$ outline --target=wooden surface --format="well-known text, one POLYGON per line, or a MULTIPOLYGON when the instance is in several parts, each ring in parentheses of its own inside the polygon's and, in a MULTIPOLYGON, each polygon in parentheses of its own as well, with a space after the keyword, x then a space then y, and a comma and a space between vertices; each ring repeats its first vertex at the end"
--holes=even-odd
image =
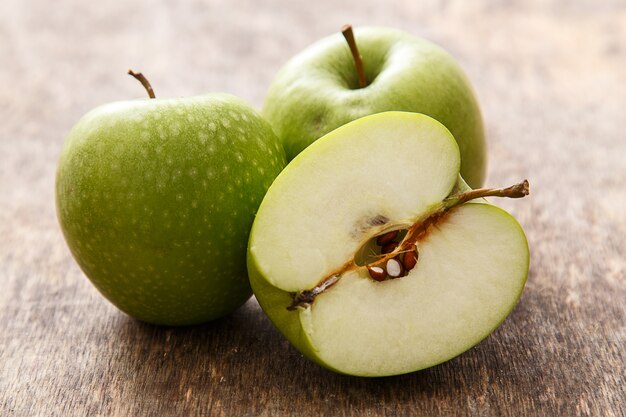
POLYGON ((626 194, 623 187, 626 179, 626 4, 622 1, 532 1, 434 2, 361 0, 356 7, 335 0, 246 2, 85 1, 5 0, 0 4, 0 356, 0 416, 127 416, 220 415, 231 416, 320 415, 397 416, 404 415, 625 416, 626 194), (53 174, 64 136, 83 113, 102 103, 144 95, 140 87, 124 73, 129 66, 146 72, 160 97, 228 90, 259 106, 273 74, 291 55, 322 36, 337 30, 347 19, 356 25, 371 23, 398 27, 441 43, 457 57, 473 81, 484 112, 490 147, 489 185, 501 186, 529 177, 533 190, 529 199, 501 202, 525 227, 531 247, 531 271, 525 292, 514 312, 492 336, 455 360, 424 371, 394 378, 360 379, 333 374, 307 361, 283 340, 252 299, 233 315, 203 327, 175 329, 153 327, 128 318, 102 299, 73 261, 59 231, 53 207, 53 174))

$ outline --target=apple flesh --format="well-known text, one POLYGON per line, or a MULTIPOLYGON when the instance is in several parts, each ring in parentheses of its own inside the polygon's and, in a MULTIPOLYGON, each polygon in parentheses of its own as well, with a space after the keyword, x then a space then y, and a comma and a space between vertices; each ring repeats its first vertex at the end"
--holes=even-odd
POLYGON ((289 160, 323 135, 351 121, 370 114, 393 110, 422 113, 431 116, 446 126, 457 140, 461 155, 461 176, 475 189, 483 184, 486 172, 486 146, 480 109, 469 81, 453 57, 435 44, 401 31, 387 28, 365 27, 356 29, 356 43, 362 59, 367 86, 360 88, 354 59, 344 38, 338 33, 315 43, 291 59, 278 73, 268 91, 262 113, 270 123, 283 143, 289 160))
POLYGON ((204 322, 229 313, 248 299, 251 294, 246 272, 246 245, 254 215, 268 187, 286 163, 283 149, 269 125, 246 103, 230 95, 213 94, 190 98, 141 100, 113 103, 97 108, 84 116, 70 132, 59 160, 56 181, 56 199, 58 219, 71 252, 86 275, 102 294, 121 310, 143 321, 166 325, 186 325, 204 322))
POLYGON ((520 197, 527 193, 526 184, 507 189, 470 191, 459 177, 460 155, 455 139, 442 124, 425 115, 397 112, 389 112, 369 116, 350 123, 321 138, 297 156, 277 178, 263 200, 251 231, 248 255, 248 269, 253 290, 262 308, 291 343, 313 361, 337 372, 362 376, 380 376, 407 373, 435 365, 461 354, 491 333, 506 317, 519 299, 527 277, 529 253, 525 234, 513 217, 479 197, 494 195, 520 197), (379 282, 372 267, 396 273, 397 266, 385 263, 393 258, 405 262, 406 252, 417 247, 417 263, 394 279, 388 274, 379 282), (375 250, 376 240, 394 230, 400 231, 397 248, 387 255, 375 250))

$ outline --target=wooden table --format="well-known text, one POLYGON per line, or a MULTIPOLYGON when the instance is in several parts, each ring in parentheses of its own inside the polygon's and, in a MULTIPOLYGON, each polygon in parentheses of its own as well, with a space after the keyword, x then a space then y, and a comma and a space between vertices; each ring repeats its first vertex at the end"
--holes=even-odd
POLYGON ((109 1, 96 4, 82 1, 10 0, 0 5, 0 370, 0 416, 125 416, 224 415, 228 416, 323 415, 393 416, 410 415, 625 416, 626 191, 626 5, 620 1, 470 2, 362 1, 352 7, 333 0, 301 1, 183 2, 109 1), (361 379, 333 374, 304 359, 275 330, 253 299, 229 317, 195 328, 158 328, 130 319, 106 302, 83 276, 64 243, 54 214, 53 183, 55 164, 65 135, 82 113, 104 102, 143 96, 143 90, 124 72, 129 66, 148 73, 159 97, 190 95, 210 91, 229 91, 259 106, 274 72, 293 54, 321 36, 336 31, 348 18, 356 25, 371 23, 398 27, 439 42, 458 58, 475 86, 483 108, 490 146, 489 185, 506 185, 528 176, 532 184, 532 197, 519 201, 500 201, 524 225, 531 247, 531 270, 526 290, 514 312, 492 336, 462 356, 432 369, 393 378, 361 379))

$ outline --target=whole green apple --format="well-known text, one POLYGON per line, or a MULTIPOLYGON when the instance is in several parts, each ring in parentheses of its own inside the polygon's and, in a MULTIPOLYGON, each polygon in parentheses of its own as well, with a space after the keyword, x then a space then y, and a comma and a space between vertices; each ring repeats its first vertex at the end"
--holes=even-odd
POLYGON ((310 359, 334 371, 359 376, 382 376, 406 373, 433 366, 459 355, 489 335, 507 316, 518 301, 527 278, 529 263, 529 250, 524 232, 513 217, 484 199, 491 196, 519 198, 529 194, 527 181, 502 189, 469 189, 459 176, 460 154, 454 138, 442 124, 425 115, 405 112, 384 112, 353 121, 322 137, 292 160, 271 186, 261 204, 250 234, 248 267, 252 288, 262 308, 287 339, 310 359))
POLYGON ((71 252, 86 275, 101 293, 121 310, 140 320, 163 325, 186 325, 204 322, 232 312, 252 295, 246 272, 246 245, 254 215, 267 189, 286 163, 283 149, 269 125, 248 105, 236 97, 224 94, 211 94, 203 96, 175 99, 153 99, 119 102, 102 106, 86 114, 70 132, 59 160, 56 178, 56 202, 58 219, 71 252))
POLYGON ((319 41, 292 58, 276 76, 268 92, 262 113, 270 123, 283 143, 289 160, 321 136, 348 122, 367 115, 392 110, 416 112, 431 116, 445 125, 455 138, 459 146, 462 160, 461 174, 471 187, 482 186, 486 171, 486 147, 482 119, 478 104, 468 80, 455 60, 441 48, 427 41, 403 32, 387 28, 366 27, 356 30, 356 42, 351 42, 355 54, 339 33, 319 41), (360 84, 360 74, 364 82, 360 84))

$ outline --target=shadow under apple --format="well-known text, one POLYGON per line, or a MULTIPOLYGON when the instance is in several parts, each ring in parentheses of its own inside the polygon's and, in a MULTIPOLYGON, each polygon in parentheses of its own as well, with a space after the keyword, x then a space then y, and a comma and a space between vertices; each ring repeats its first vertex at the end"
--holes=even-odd
MULTIPOLYGON (((133 411, 140 412, 149 404, 167 412, 204 409, 212 413, 238 414, 244 409, 250 415, 304 412, 308 415, 325 414, 337 408, 372 410, 382 407, 391 413, 401 410, 406 404, 423 403, 426 410, 435 405, 462 403, 480 409, 488 406, 492 397, 504 395, 516 385, 530 386, 537 377, 537 372, 519 372, 533 366, 531 352, 539 348, 516 343, 522 335, 508 323, 523 323, 530 313, 528 303, 523 302, 494 334, 472 349, 451 361, 422 371, 394 377, 362 378, 335 374, 307 360, 282 337, 253 299, 229 316, 204 325, 177 328, 149 325, 122 315, 113 341, 117 346, 116 353, 109 361, 109 370, 119 382, 117 395, 128 401, 136 401, 133 411)), ((431 409, 440 412, 447 409, 431 409)))

